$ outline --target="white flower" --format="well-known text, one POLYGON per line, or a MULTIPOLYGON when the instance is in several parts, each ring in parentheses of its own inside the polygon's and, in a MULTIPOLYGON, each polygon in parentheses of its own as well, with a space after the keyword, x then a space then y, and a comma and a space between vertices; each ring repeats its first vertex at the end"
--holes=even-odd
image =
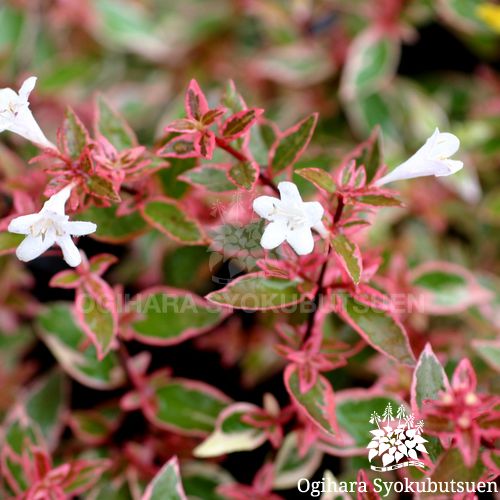
POLYGON ((61 247, 64 259, 70 266, 75 267, 81 263, 81 256, 78 249, 71 238, 71 235, 80 236, 95 232, 97 228, 96 224, 90 222, 76 221, 69 221, 69 217, 65 213, 65 204, 69 197, 73 186, 70 184, 51 197, 44 204, 40 212, 18 217, 12 220, 7 228, 9 232, 28 235, 16 249, 16 256, 22 261, 29 261, 35 259, 47 250, 55 243, 61 247))
POLYGON ((432 136, 428 138, 425 144, 412 156, 392 171, 377 181, 376 185, 380 186, 394 181, 432 175, 438 177, 451 175, 463 168, 463 162, 448 159, 458 151, 460 144, 459 138, 450 133, 441 133, 437 127, 432 136))
POLYGON ((36 83, 36 77, 30 77, 23 82, 18 94, 10 88, 6 88, 0 89, 0 132, 7 130, 18 134, 31 141, 42 148, 56 148, 45 136, 30 111, 28 98, 36 83))
POLYGON ((324 237, 327 232, 321 220, 325 211, 319 202, 303 202, 296 185, 290 182, 282 182, 278 184, 281 199, 268 196, 260 196, 253 201, 253 209, 260 216, 270 221, 264 232, 260 242, 262 247, 266 249, 274 249, 286 240, 298 255, 305 255, 311 253, 314 247, 314 241, 311 230, 312 227, 324 237))

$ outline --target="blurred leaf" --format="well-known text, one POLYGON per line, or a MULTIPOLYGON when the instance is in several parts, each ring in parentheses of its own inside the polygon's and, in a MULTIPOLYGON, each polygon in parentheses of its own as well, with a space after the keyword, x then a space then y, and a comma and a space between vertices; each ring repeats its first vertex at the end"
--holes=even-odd
POLYGON ((334 193, 336 189, 335 183, 329 173, 319 168, 303 168, 301 169, 295 170, 295 173, 313 183, 316 187, 329 193, 334 193))
POLYGON ((373 428, 373 424, 369 424, 370 416, 374 411, 381 415, 389 402, 396 409, 403 401, 395 397, 371 390, 363 389, 347 389, 336 393, 336 416, 340 432, 338 441, 334 436, 328 445, 326 440, 321 442, 320 448, 337 456, 336 448, 346 453, 353 453, 362 449, 364 454, 366 446, 370 436, 370 432, 373 428))
POLYGON ((15 234, 7 232, 0 232, 0 256, 10 254, 14 252, 18 245, 22 242, 26 235, 15 234))
POLYGON ((338 234, 331 238, 331 242, 333 249, 339 260, 342 266, 351 278, 355 284, 358 284, 361 278, 362 270, 362 257, 358 246, 347 238, 344 234, 338 234))
POLYGON ((149 484, 141 500, 187 500, 182 484, 177 457, 175 456, 166 463, 149 484))
POLYGON ((274 477, 273 488, 278 489, 288 489, 295 488, 301 478, 311 478, 320 465, 323 455, 321 451, 312 445, 304 454, 300 453, 298 447, 298 437, 296 432, 291 432, 286 437, 282 445, 277 454, 274 464, 274 477))
POLYGON ((58 442, 61 433, 64 427, 64 419, 66 414, 68 403, 68 389, 67 382, 63 374, 57 371, 53 371, 45 377, 37 381, 35 385, 29 389, 25 402, 26 412, 32 421, 36 422, 49 448, 54 449, 58 442))
POLYGON ((62 129, 63 133, 63 140, 69 154, 72 159, 78 159, 89 141, 89 135, 84 125, 71 108, 68 108, 66 111, 62 129))
POLYGON ((98 207, 92 206, 79 214, 82 220, 90 220, 97 225, 97 231, 91 236, 98 240, 116 244, 126 242, 136 237, 144 232, 148 227, 146 223, 137 211, 130 214, 122 216, 116 216, 117 206, 107 207, 98 207))
POLYGON ((162 373, 151 376, 149 384, 152 393, 150 403, 141 407, 147 418, 158 427, 183 435, 205 436, 213 431, 217 416, 230 402, 229 398, 213 387, 202 382, 178 378, 169 378, 162 373))
POLYGON ((96 101, 96 122, 95 124, 96 132, 103 136, 119 151, 137 146, 137 140, 133 131, 124 119, 110 106, 102 95, 98 95, 96 101))
POLYGON ((101 360, 107 356, 113 346, 118 333, 118 314, 116 308, 114 293, 107 283, 94 277, 93 281, 100 287, 100 293, 103 295, 102 300, 98 300, 86 290, 82 288, 77 289, 75 304, 75 313, 77 321, 79 325, 96 348, 98 360, 101 360))
POLYGON ((218 500, 227 500, 223 496, 217 493, 217 489, 219 485, 234 482, 234 480, 229 473, 216 464, 208 461, 183 461, 182 468, 182 475, 185 491, 189 499, 218 500))
POLYGON ((275 175, 288 167, 291 167, 300 157, 308 146, 315 129, 318 117, 318 113, 314 113, 294 126, 282 133, 278 138, 272 149, 271 154, 270 167, 275 175))
POLYGON ((381 30, 368 29, 357 36, 350 46, 345 67, 343 71, 341 86, 341 96, 348 101, 374 93, 389 82, 396 72, 400 51, 399 41, 394 37, 386 34, 381 30))
POLYGON ((202 244, 204 241, 202 230, 198 222, 194 219, 186 215, 185 210, 172 201, 165 198, 149 199, 141 208, 141 212, 144 218, 150 225, 171 238, 184 244, 193 245, 202 244))
POLYGON ((485 471, 484 465, 479 461, 472 467, 468 467, 464 464, 462 455, 458 448, 450 448, 441 456, 438 463, 431 476, 431 480, 437 482, 448 482, 455 478, 460 478, 460 481, 464 481, 477 482, 483 475, 485 471))
POLYGON ((475 350, 488 365, 493 369, 498 372, 500 372, 500 341, 496 340, 487 340, 474 339, 472 342, 472 346, 475 350))
POLYGON ((156 288, 151 290, 145 290, 131 300, 133 310, 139 313, 140 319, 132 322, 130 326, 134 336, 138 341, 152 345, 174 345, 201 334, 214 327, 222 321, 227 315, 227 310, 218 307, 191 293, 181 290, 170 288, 156 288))
POLYGON ((316 382, 306 393, 300 393, 298 369, 295 364, 291 364, 286 367, 284 374, 284 381, 288 392, 294 402, 303 412, 305 416, 322 430, 328 434, 332 435, 336 433, 337 424, 335 410, 334 392, 328 380, 323 376, 318 374, 316 382))
POLYGON ((228 178, 226 167, 215 167, 208 165, 204 165, 190 170, 182 175, 181 179, 189 181, 190 184, 201 186, 209 191, 219 193, 219 192, 234 191, 235 186, 228 178))
POLYGON ((338 311, 339 315, 367 341, 372 347, 398 362, 412 366, 416 363, 411 349, 406 331, 401 323, 393 317, 387 312, 375 309, 373 305, 364 304, 348 296, 338 297, 340 303, 338 311))
POLYGON ((258 179, 259 175, 259 169, 257 164, 253 162, 239 162, 232 166, 227 173, 227 175, 230 180, 236 187, 245 189, 249 191, 253 189, 258 179))
POLYGON ((435 262, 429 261, 412 270, 410 280, 414 288, 419 310, 428 314, 442 315, 447 314, 455 314, 464 310, 474 304, 482 303, 490 298, 490 293, 480 285, 476 278, 470 272, 458 265, 447 262, 435 262))
POLYGON ((202 458, 218 456, 239 451, 247 451, 256 449, 266 441, 267 437, 263 430, 253 427, 242 420, 245 415, 259 410, 258 406, 248 403, 235 403, 224 409, 219 415, 216 422, 214 431, 200 444, 193 451, 194 456, 202 458))
POLYGON ((120 387, 125 381, 125 374, 115 353, 111 353, 100 362, 97 358, 97 353, 94 345, 88 345, 87 337, 76 324, 68 304, 56 303, 48 306, 38 317, 38 328, 42 339, 55 357, 62 368, 73 378, 82 384, 95 389, 102 390, 120 387), (88 346, 82 349, 83 344, 88 346))
POLYGON ((300 290, 300 282, 280 278, 270 277, 266 277, 259 273, 252 273, 236 279, 220 290, 212 292, 205 297, 210 301, 218 304, 230 306, 238 309, 253 310, 260 310, 279 309, 303 301, 306 297, 300 290))

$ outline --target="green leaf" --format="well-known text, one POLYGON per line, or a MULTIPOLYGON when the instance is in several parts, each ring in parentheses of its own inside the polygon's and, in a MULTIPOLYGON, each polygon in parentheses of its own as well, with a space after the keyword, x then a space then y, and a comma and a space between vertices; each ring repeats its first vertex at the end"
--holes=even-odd
POLYGON ((84 125, 76 115, 71 108, 68 107, 62 127, 64 143, 71 158, 76 159, 80 156, 89 141, 89 135, 84 125))
POLYGON ((472 346, 479 355, 491 368, 500 373, 500 341, 496 340, 487 340, 473 339, 472 342, 472 346))
POLYGON ((447 262, 428 262, 411 271, 410 283, 415 287, 419 306, 427 314, 452 314, 463 311, 473 304, 480 304, 489 299, 489 292, 482 287, 473 274, 461 266, 447 262))
POLYGON ((374 177, 378 170, 382 165, 383 161, 381 144, 380 139, 380 128, 377 124, 373 130, 368 139, 356 147, 355 151, 347 158, 355 160, 357 167, 364 166, 366 174, 366 180, 368 184, 374 177))
MULTIPOLYGON (((75 304, 76 312, 76 316, 80 326, 96 347, 98 359, 101 360, 108 354, 118 333, 118 320, 114 303, 100 302, 83 289, 79 289, 77 293, 75 304)), ((114 300, 113 292, 106 283, 106 291, 109 301, 114 300)))
POLYGON ((16 234, 7 232, 0 232, 0 256, 8 254, 13 253, 17 247, 23 240, 25 237, 25 235, 16 234))
POLYGON ((371 305, 367 305, 360 302, 349 296, 337 297, 341 303, 338 311, 340 316, 353 328, 373 347, 380 352, 401 363, 413 366, 415 361, 406 332, 402 324, 393 317, 388 312, 377 310, 371 305))
POLYGON ((203 244, 204 238, 201 227, 195 220, 186 215, 185 210, 172 201, 162 198, 158 198, 146 202, 141 208, 141 212, 146 221, 161 232, 175 240, 185 244, 197 245, 198 244, 203 244))
MULTIPOLYGON (((365 389, 347 389, 349 390, 339 391, 336 395, 336 415, 339 428, 341 431, 340 436, 346 433, 349 438, 349 444, 346 444, 347 438, 340 439, 338 443, 334 437, 332 441, 334 448, 341 447, 347 454, 356 449, 365 449, 370 439, 370 431, 373 430, 373 425, 369 422, 371 414, 376 411, 380 416, 389 402, 395 408, 399 407, 404 402, 398 398, 383 393, 365 389)), ((322 450, 326 447, 321 446, 322 450)))
POLYGON ((301 478, 310 478, 318 468, 322 460, 323 454, 317 447, 312 446, 307 450, 303 456, 299 453, 298 444, 298 437, 296 432, 292 432, 286 436, 282 445, 277 454, 274 466, 274 476, 273 489, 288 489, 295 488, 301 478))
POLYGON ((96 133, 100 134, 106 138, 118 151, 135 147, 137 144, 137 140, 133 131, 124 119, 111 107, 103 96, 99 94, 96 100, 97 113, 96 114, 96 133))
POLYGON ((466 466, 460 451, 456 446, 447 450, 440 458, 435 468, 432 473, 431 480, 436 482, 445 483, 458 478, 464 482, 476 482, 482 477, 485 472, 485 467, 479 459, 473 467, 466 466))
POLYGON ((179 199, 183 196, 189 187, 189 184, 181 180, 180 176, 184 173, 196 167, 197 163, 196 158, 187 158, 183 159, 171 157, 168 160, 169 164, 168 168, 159 170, 156 174, 160 180, 163 194, 169 198, 179 199))
POLYGON ((53 371, 36 383, 28 392, 25 403, 26 412, 32 421, 36 422, 50 449, 54 449, 57 444, 60 435, 63 429, 63 420, 68 404, 68 389, 65 376, 60 371, 53 371))
POLYGON ((117 244, 126 242, 140 235, 147 230, 148 226, 138 212, 134 212, 130 214, 120 217, 116 215, 117 206, 105 207, 98 207, 92 206, 79 214, 79 219, 93 221, 97 226, 97 231, 90 236, 96 239, 105 242, 117 244))
POLYGON ((191 293, 171 288, 158 288, 150 291, 146 290, 142 292, 130 302, 134 306, 130 306, 140 314, 140 319, 132 322, 131 327, 135 338, 141 342, 153 345, 174 345, 207 331, 219 324, 227 315, 227 310, 218 307, 191 293))
POLYGON ((251 191, 257 181, 259 175, 259 171, 258 167, 255 163, 249 162, 239 162, 231 167, 228 172, 227 175, 229 179, 236 187, 241 188, 251 191))
POLYGON ((225 484, 236 482, 230 474, 218 465, 214 463, 206 461, 197 461, 191 460, 189 461, 183 461, 182 470, 182 477, 185 491, 189 498, 193 500, 226 500, 228 499, 217 492, 219 486, 225 484))
POLYGON ((257 110, 253 109, 249 109, 237 113, 227 119, 224 123, 222 127, 222 133, 223 137, 227 138, 231 138, 236 137, 245 132, 254 122, 258 115, 257 110))
POLYGON ((152 392, 152 404, 144 406, 143 410, 148 419, 158 427, 184 435, 204 436, 213 431, 217 417, 220 413, 230 402, 229 398, 213 387, 202 382, 184 379, 167 378, 162 372, 150 378, 150 388, 152 392))
POLYGON ((318 374, 316 383, 306 393, 301 393, 299 386, 299 377, 297 367, 292 364, 287 366, 284 373, 284 381, 288 392, 297 406, 301 409, 308 418, 322 430, 328 434, 335 435, 337 425, 335 411, 334 393, 329 381, 323 376, 318 374))
POLYGON ((187 180, 190 184, 202 186, 209 191, 219 193, 217 192, 233 191, 235 187, 233 183, 228 178, 226 168, 218 168, 206 165, 193 169, 182 175, 181 180, 187 180))
POLYGON ((303 153, 307 147, 311 139, 313 133, 316 126, 318 115, 314 113, 283 133, 278 139, 273 147, 272 156, 270 167, 275 175, 276 174, 293 165, 303 153))
POLYGON ((93 195, 100 197, 117 203, 121 201, 119 194, 115 191, 113 183, 109 180, 100 176, 96 175, 90 175, 87 180, 87 186, 93 195))
POLYGON ((356 197, 356 200, 361 203, 374 206, 398 206, 398 207, 402 206, 402 202, 395 197, 383 195, 364 195, 356 197))
POLYGON ((141 500, 187 500, 182 484, 177 457, 173 456, 159 471, 148 486, 141 500))
POLYGON ((230 306, 238 309, 253 310, 260 310, 279 309, 283 307, 295 304, 302 301, 306 298, 300 288, 301 282, 274 277, 266 277, 262 274, 258 273, 252 273, 236 279, 231 282, 221 290, 209 293, 206 297, 209 301, 219 304, 230 306))
POLYGON ((86 386, 102 390, 116 388, 122 386, 125 381, 125 374, 115 353, 111 353, 100 362, 97 358, 97 353, 94 345, 89 345, 86 335, 76 324, 68 304, 62 303, 50 304, 39 316, 37 326, 42 339, 55 357, 63 370, 76 380, 86 386), (81 348, 86 345, 85 349, 81 348))
POLYGON ((252 157, 260 165, 267 165, 270 153, 270 152, 277 139, 277 129, 268 123, 262 123, 254 126, 251 131, 250 138, 249 147, 252 157))
POLYGON ((73 432, 79 440, 83 441, 85 444, 96 445, 104 443, 114 430, 120 425, 122 412, 118 405, 110 404, 109 406, 88 410, 84 410, 72 411, 69 424, 73 432))
POLYGON ((263 429, 253 427, 242 420, 242 417, 248 414, 259 410, 258 406, 248 403, 236 403, 224 409, 217 418, 214 431, 199 445, 193 451, 194 456, 202 458, 218 456, 239 451, 247 451, 256 449, 266 441, 267 437, 263 429))
POLYGON ((349 275, 355 284, 358 284, 360 280, 362 272, 362 259, 360 251, 357 245, 349 240, 344 234, 338 234, 331 238, 332 247, 339 259, 344 269, 349 275))
POLYGON ((301 168, 303 169, 296 170, 295 173, 313 183, 316 187, 329 193, 334 193, 336 189, 335 184, 330 174, 323 170, 319 168, 301 168))
POLYGON ((412 405, 415 410, 422 410, 423 401, 428 399, 433 400, 438 399, 439 392, 448 388, 448 379, 441 364, 435 355, 430 344, 427 344, 420 356, 414 371, 412 387, 412 405))
MULTIPOLYGON (((449 387, 448 379, 441 364, 435 355, 430 344, 427 344, 421 354, 414 371, 411 392, 411 401, 413 410, 418 413, 423 410, 423 401, 428 400, 435 400, 439 398, 439 393, 449 387)), ((443 449, 438 438, 433 437, 429 437, 427 448, 432 461, 435 462, 437 458, 441 454, 443 449)))
POLYGON ((399 60, 400 46, 397 38, 389 35, 385 35, 381 30, 368 29, 357 36, 350 46, 347 60, 342 77, 341 88, 341 94, 344 99, 348 100, 374 93, 389 81, 395 74, 399 60))

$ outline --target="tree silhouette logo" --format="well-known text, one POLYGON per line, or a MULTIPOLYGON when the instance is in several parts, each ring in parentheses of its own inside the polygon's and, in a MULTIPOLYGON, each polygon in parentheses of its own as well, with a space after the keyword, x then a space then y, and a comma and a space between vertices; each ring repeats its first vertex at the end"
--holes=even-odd
POLYGON ((370 431, 373 437, 367 447, 369 451, 368 458, 370 463, 378 457, 380 458, 383 466, 371 465, 371 469, 377 471, 388 471, 410 466, 425 467, 424 463, 419 460, 417 452, 428 454, 424 443, 429 442, 421 436, 425 423, 420 419, 416 424, 413 414, 407 415, 403 405, 399 406, 394 418, 392 404, 388 403, 381 417, 377 412, 372 412, 369 422, 377 425, 376 429, 370 431))

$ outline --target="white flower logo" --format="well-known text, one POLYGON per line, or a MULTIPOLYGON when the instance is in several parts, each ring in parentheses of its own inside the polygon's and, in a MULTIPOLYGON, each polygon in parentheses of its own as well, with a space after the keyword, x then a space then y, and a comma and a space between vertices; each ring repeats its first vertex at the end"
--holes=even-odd
POLYGON ((421 436, 423 429, 424 423, 421 419, 415 426, 413 415, 407 415, 403 404, 398 408, 396 417, 393 416, 393 411, 391 403, 388 403, 381 418, 376 412, 372 413, 369 422, 377 425, 377 429, 370 431, 373 437, 367 447, 369 450, 368 458, 371 463, 376 457, 381 457, 383 467, 371 465, 371 470, 382 471, 387 471, 410 466, 424 467, 424 464, 419 460, 417 451, 428 454, 424 444, 428 441, 421 436), (406 458, 405 462, 400 461, 406 458))

